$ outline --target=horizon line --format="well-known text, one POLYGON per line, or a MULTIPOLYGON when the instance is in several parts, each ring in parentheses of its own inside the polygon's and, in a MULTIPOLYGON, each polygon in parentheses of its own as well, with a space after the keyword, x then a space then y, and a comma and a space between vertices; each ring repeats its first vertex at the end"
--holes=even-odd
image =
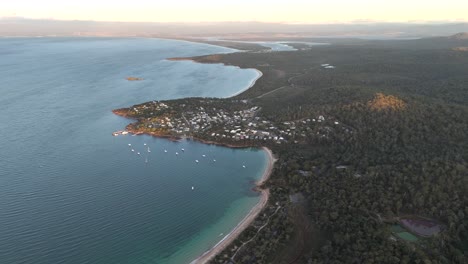
POLYGON ((449 24, 468 23, 468 20, 462 19, 434 20, 421 20, 399 21, 391 21, 363 19, 359 19, 348 21, 324 21, 320 22, 282 21, 273 21, 248 20, 228 21, 230 20, 222 21, 130 21, 108 20, 96 20, 74 19, 39 18, 33 18, 17 16, 0 16, 0 21, 5 20, 28 20, 66 22, 85 22, 108 23, 148 23, 171 24, 209 24, 232 23, 248 23, 271 24, 294 25, 348 25, 371 24, 449 24))

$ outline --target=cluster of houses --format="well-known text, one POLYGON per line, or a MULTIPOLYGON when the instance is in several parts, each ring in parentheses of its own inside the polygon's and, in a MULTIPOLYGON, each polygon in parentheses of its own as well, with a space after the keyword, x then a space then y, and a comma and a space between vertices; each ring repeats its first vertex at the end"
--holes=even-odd
MULTIPOLYGON (((138 113, 144 112, 150 109, 151 111, 155 111, 157 112, 166 109, 170 108, 169 107, 168 105, 162 102, 154 101, 153 100, 149 106, 145 104, 137 107, 138 106, 134 106, 131 110, 136 114, 140 114, 138 113)), ((155 113, 153 112, 149 113, 152 115, 155 113)))
POLYGON ((279 143, 285 139, 273 133, 269 132, 267 128, 271 126, 271 122, 264 120, 260 117, 256 116, 260 109, 256 105, 247 109, 236 111, 231 111, 224 109, 220 109, 208 107, 203 107, 199 106, 195 110, 183 112, 177 123, 181 125, 173 128, 172 131, 179 134, 184 134, 188 132, 203 134, 214 139, 219 138, 239 140, 274 140, 279 143))
MULTIPOLYGON (((302 121, 293 121, 276 124, 257 115, 259 108, 255 106, 246 110, 230 112, 219 109, 213 109, 213 113, 207 113, 205 109, 200 108, 198 113, 189 112, 184 114, 188 119, 192 128, 185 128, 184 132, 191 131, 195 133, 203 134, 214 139, 254 140, 268 141, 280 144, 283 142, 293 141, 297 143, 304 140, 311 135, 313 129, 316 136, 327 137, 332 128, 325 126, 325 118, 322 114, 315 118, 300 120, 302 121), (324 125, 319 126, 320 122, 324 125)), ((341 124, 337 121, 332 122, 335 126, 341 124)), ((175 128, 176 132, 181 133, 180 129, 175 128)))
POLYGON ((143 115, 147 118, 140 123, 148 129, 161 129, 169 132, 174 135, 183 136, 197 136, 202 138, 237 140, 252 140, 273 142, 279 144, 290 141, 297 143, 303 141, 312 136, 323 137, 328 137, 334 126, 341 125, 337 120, 327 120, 322 114, 314 118, 309 118, 293 121, 275 123, 264 118, 257 113, 261 110, 259 106, 249 106, 245 109, 239 110, 239 107, 229 107, 216 105, 207 103, 208 101, 196 106, 184 104, 179 104, 170 106, 164 103, 154 101, 151 106, 141 105, 132 109, 134 113, 143 115), (155 116, 155 112, 160 112, 156 115, 155 116), (227 108, 233 108, 229 111, 227 108))

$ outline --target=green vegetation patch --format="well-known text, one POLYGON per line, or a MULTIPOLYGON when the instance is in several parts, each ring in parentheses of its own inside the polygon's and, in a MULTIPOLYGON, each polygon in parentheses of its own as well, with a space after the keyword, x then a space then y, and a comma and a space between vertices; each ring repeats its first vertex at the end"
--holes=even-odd
POLYGON ((408 232, 399 232, 401 233, 397 233, 397 236, 406 241, 413 242, 419 241, 418 240, 418 238, 410 233, 408 232))
POLYGON ((399 225, 393 225, 391 228, 392 232, 397 233, 406 232, 405 229, 404 229, 399 225))

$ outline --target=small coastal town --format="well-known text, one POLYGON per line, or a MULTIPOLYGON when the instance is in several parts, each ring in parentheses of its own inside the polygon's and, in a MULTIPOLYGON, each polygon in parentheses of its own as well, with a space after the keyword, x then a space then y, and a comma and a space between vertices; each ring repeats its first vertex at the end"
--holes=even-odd
MULTIPOLYGON (((383 263, 392 255, 379 253, 397 251, 398 259, 409 258, 409 251, 415 252, 411 259, 426 259, 424 248, 430 248, 445 258, 440 241, 448 244, 451 238, 461 239, 457 227, 466 214, 459 198, 467 185, 452 183, 460 181, 460 175, 466 171, 464 163, 437 160, 440 155, 462 155, 464 149, 456 138, 466 138, 466 124, 461 118, 464 114, 447 105, 428 105, 405 93, 374 87, 372 76, 376 73, 388 76, 388 71, 394 72, 395 76, 378 85, 398 84, 402 86, 417 74, 426 76, 424 71, 418 72, 417 67, 405 77, 396 69, 380 68, 380 64, 368 68, 364 61, 355 68, 353 56, 340 56, 341 63, 327 59, 311 61, 308 57, 279 54, 284 64, 272 66, 274 61, 268 53, 256 53, 257 59, 240 53, 234 56, 226 55, 223 62, 231 65, 240 57, 248 62, 246 69, 262 62, 264 75, 257 84, 240 96, 225 99, 209 98, 190 98, 162 101, 156 100, 112 111, 116 114, 134 120, 124 130, 114 132, 114 136, 144 134, 176 140, 187 138, 206 143, 236 148, 261 147, 269 154, 269 169, 264 175, 267 180, 257 184, 256 190, 261 192, 261 200, 239 224, 215 246, 196 259, 194 263, 293 263, 300 258, 303 263, 324 263, 316 260, 330 259, 330 252, 337 252, 336 262, 347 263, 362 258, 362 250, 352 254, 355 244, 364 249, 377 246, 372 257, 376 263, 383 263), (442 120, 449 120, 458 130, 436 124, 442 120), (355 80, 358 84, 337 86, 341 80, 355 80), (436 206, 423 197, 440 197, 436 206), (442 179, 452 184, 440 186, 438 179, 442 179), (447 193, 453 193, 454 201, 444 198, 447 193), (439 178, 440 167, 445 169, 444 178, 439 178), (334 245, 326 241, 331 234, 334 245), (362 76, 371 81, 361 82, 362 76), (293 63, 298 63, 302 71, 293 63), (270 87, 272 82, 278 86, 270 87), (372 234, 372 240, 366 234, 372 234)), ((205 57, 196 58, 197 62, 218 63, 220 58, 205 57)), ((366 61, 373 61, 374 55, 368 55, 364 49, 353 51, 360 56, 369 56, 366 61)), ((408 61, 421 66, 417 58, 404 58, 408 61)), ((392 56, 383 53, 392 64, 398 64, 392 56)), ((457 263, 463 263, 463 256, 457 253, 457 263)), ((420 90, 425 89, 421 82, 420 90)))
POLYGON ((127 130, 114 132, 113 136, 125 135, 130 132, 136 134, 146 133, 152 135, 177 138, 185 138, 190 137, 205 141, 224 142, 228 144, 244 146, 249 145, 294 143, 298 144, 307 142, 311 137, 320 138, 326 138, 337 129, 352 134, 352 128, 341 124, 338 120, 321 115, 311 118, 305 118, 293 121, 275 122, 269 120, 261 115, 261 107, 253 105, 247 100, 239 100, 221 101, 217 99, 195 99, 190 101, 186 100, 165 101, 153 101, 128 108, 114 110, 114 113, 128 117, 137 119, 138 121, 127 126, 127 130))
POLYGON ((468 264, 468 0, 388 1, 346 0, 326 1, 209 1, 105 1, 4 0, 0 6, 0 122, 3 132, 0 141, 0 264, 311 264, 468 264))

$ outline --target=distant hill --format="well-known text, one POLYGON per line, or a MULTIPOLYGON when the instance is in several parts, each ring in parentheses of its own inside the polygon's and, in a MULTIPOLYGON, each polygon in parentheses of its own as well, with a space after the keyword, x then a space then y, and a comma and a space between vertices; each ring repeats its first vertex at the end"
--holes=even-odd
POLYGON ((372 43, 390 48, 399 48, 421 50, 434 49, 432 50, 443 49, 450 49, 458 51, 466 51, 466 47, 468 47, 468 32, 458 33, 450 35, 444 36, 430 37, 426 37, 417 39, 399 40, 398 39, 379 41, 373 41, 372 43))
POLYGON ((468 47, 456 47, 452 49, 455 51, 457 51, 468 52, 468 47))
POLYGON ((462 33, 458 33, 449 37, 449 38, 459 40, 468 40, 468 32, 460 32, 462 33))
POLYGON ((248 37, 259 39, 275 37, 293 38, 306 37, 324 37, 335 36, 350 38, 354 37, 375 38, 412 38, 442 36, 449 36, 461 32, 468 32, 468 22, 412 23, 389 23, 382 22, 331 24, 297 24, 250 22, 209 22, 192 23, 122 22, 109 22, 66 20, 29 19, 14 17, 0 17, 0 36, 141 36, 152 37, 157 36, 161 37, 204 36, 210 36, 240 38, 244 39, 248 37))

